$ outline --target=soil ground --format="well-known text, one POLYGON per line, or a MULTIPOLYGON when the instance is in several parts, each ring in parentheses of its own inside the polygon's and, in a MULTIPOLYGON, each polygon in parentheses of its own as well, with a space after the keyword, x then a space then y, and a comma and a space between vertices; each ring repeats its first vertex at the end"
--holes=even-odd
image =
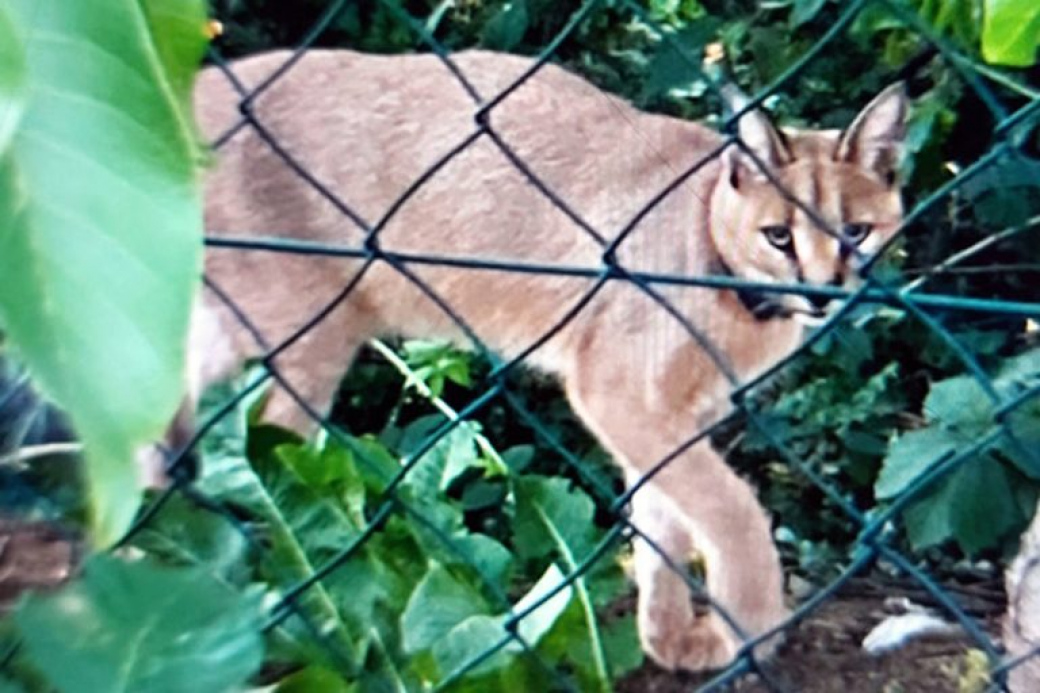
MULTIPOLYGON (((861 596, 846 591, 823 605, 791 632, 775 657, 762 667, 770 683, 755 675, 748 675, 730 685, 709 690, 748 693, 979 693, 988 686, 986 660, 965 635, 922 638, 883 655, 872 655, 863 650, 861 643, 869 631, 888 615, 883 596, 870 594, 861 596)), ((713 676, 670 672, 648 663, 624 679, 618 687, 619 693, 687 693, 700 690, 713 676)), ((994 613, 982 619, 983 630, 995 641, 999 623, 994 613)))

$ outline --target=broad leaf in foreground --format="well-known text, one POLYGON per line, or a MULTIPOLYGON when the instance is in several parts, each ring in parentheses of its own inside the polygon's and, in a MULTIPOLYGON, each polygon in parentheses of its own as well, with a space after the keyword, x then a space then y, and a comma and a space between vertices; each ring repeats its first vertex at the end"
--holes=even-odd
POLYGON ((61 693, 119 693, 123 692, 178 693, 185 691, 225 691, 234 690, 259 668, 264 653, 260 630, 261 596, 258 592, 238 594, 202 570, 159 568, 140 562, 124 562, 106 555, 96 555, 86 566, 83 578, 55 595, 30 597, 15 615, 29 657, 61 693))
POLYGON ((0 19, 0 140, 11 139, 0 159, 0 323, 45 391, 67 411, 86 446, 96 539, 104 545, 120 537, 138 507, 133 459, 134 448, 161 436, 181 396, 186 327, 201 264, 201 204, 196 169, 201 155, 189 108, 191 78, 205 48, 205 7, 201 0, 96 0, 87 3, 56 0, 9 0, 0 19), (16 70, 19 50, 25 55, 24 82, 29 98, 16 128, 10 96, 20 83, 16 70))

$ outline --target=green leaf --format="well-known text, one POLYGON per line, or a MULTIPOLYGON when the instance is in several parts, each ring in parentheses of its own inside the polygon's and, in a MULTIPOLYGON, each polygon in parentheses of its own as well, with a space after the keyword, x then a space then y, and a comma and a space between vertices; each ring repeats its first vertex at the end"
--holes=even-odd
POLYGON ((400 469, 400 463, 396 457, 382 442, 371 436, 362 436, 346 438, 347 445, 353 454, 367 486, 371 492, 381 493, 389 482, 400 469))
MULTIPOLYGON (((1017 468, 1033 480, 1040 480, 1040 397, 1032 396, 1009 412, 1004 421, 1014 438, 1004 435, 995 447, 1014 463, 1017 468)), ((1010 399, 1034 388, 1040 383, 1040 349, 1034 349, 1004 361, 994 384, 1002 395, 1010 399)))
POLYGON ((823 8, 828 0, 795 0, 790 20, 792 26, 797 27, 815 18, 823 8))
MULTIPOLYGON (((455 479, 469 468, 483 466, 483 462, 478 454, 476 444, 477 426, 474 422, 463 421, 439 438, 415 464, 406 477, 404 485, 415 490, 417 496, 431 495, 435 496, 446 491, 455 479)), ((445 418, 439 415, 433 415, 417 419, 406 429, 399 449, 405 458, 412 458, 445 423, 445 418)))
POLYGON ((318 443, 280 445, 274 449, 275 457, 297 476, 311 491, 334 501, 338 508, 346 513, 355 528, 365 527, 367 520, 365 516, 366 489, 354 462, 354 457, 350 449, 343 446, 334 438, 322 436, 318 443))
POLYGON ((514 523, 516 545, 519 553, 527 557, 539 557, 562 551, 580 560, 594 548, 596 538, 593 528, 594 505, 587 495, 573 487, 567 479, 541 477, 533 475, 515 479, 516 515, 514 523))
POLYGON ((984 0, 983 8, 982 57, 989 63, 1019 67, 1028 67, 1034 64, 1040 44, 1040 5, 1034 0, 984 0))
POLYGON ((923 406, 923 410, 930 422, 955 430, 966 438, 974 438, 988 430, 993 424, 993 404, 975 377, 970 375, 965 375, 946 379, 932 384, 923 406))
POLYGON ((433 563, 425 576, 413 592, 401 617, 402 647, 406 653, 413 654, 430 649, 449 634, 453 628, 471 617, 490 614, 488 606, 478 591, 455 578, 448 570, 438 563, 433 563))
MULTIPOLYGON (((477 590, 455 577, 442 566, 434 563, 411 597, 401 621, 404 650, 412 654, 430 650, 441 674, 446 675, 472 661, 508 637, 509 633, 504 626, 506 614, 493 614, 477 590)), ((513 606, 512 613, 522 613, 532 608, 516 625, 516 633, 531 647, 535 647, 551 629, 570 602, 573 592, 570 587, 553 592, 565 578, 556 566, 551 565, 531 589, 513 606)), ((524 647, 517 640, 510 640, 473 670, 471 674, 478 675, 507 666, 513 657, 524 653, 524 647)))
POLYGON ((644 661, 643 653, 634 619, 621 619, 604 627, 604 644, 614 677, 619 677, 640 667, 644 661))
POLYGON ((445 380, 449 380, 463 387, 471 386, 470 367, 471 355, 458 349, 451 342, 436 340, 409 340, 403 344, 402 349, 405 361, 414 371, 413 377, 425 383, 434 397, 439 397, 442 393, 445 380))
MULTIPOLYGON (((531 476, 517 479, 515 483, 516 506, 515 535, 518 550, 532 556, 544 555, 551 552, 557 557, 567 572, 572 574, 595 547, 596 541, 593 520, 594 505, 587 495, 571 486, 566 479, 531 476)), ((611 689, 611 674, 587 576, 583 575, 574 579, 572 584, 581 606, 585 630, 584 635, 592 654, 591 677, 594 681, 593 688, 606 691, 611 689)))
POLYGON ((515 474, 521 473, 528 467, 535 457, 535 449, 533 445, 528 445, 524 444, 511 447, 501 453, 501 458, 511 472, 515 474))
POLYGON ((886 440, 880 436, 870 431, 865 430, 847 429, 841 433, 842 442, 849 451, 872 456, 880 456, 886 453, 888 449, 888 444, 886 440))
MULTIPOLYGON (((275 587, 284 588, 311 577, 324 562, 330 559, 359 534, 365 520, 355 504, 358 491, 338 486, 316 487, 309 485, 293 470, 298 464, 310 474, 313 462, 300 460, 328 455, 335 461, 341 457, 342 451, 333 446, 301 443, 294 433, 267 424, 250 428, 246 446, 251 457, 248 461, 232 448, 215 459, 206 458, 203 477, 197 482, 200 489, 211 497, 239 508, 261 529, 267 542, 260 567, 262 576, 275 587)), ((359 660, 366 644, 365 634, 370 630, 371 609, 392 580, 368 562, 368 556, 363 552, 328 578, 314 585, 298 598, 297 603, 322 630, 327 640, 349 667, 359 660), (346 598, 336 600, 331 586, 335 581, 352 581, 357 583, 346 598)))
POLYGON ((1023 224, 1040 209, 1034 196, 1040 183, 1040 162, 1016 149, 999 157, 995 163, 964 182, 962 192, 974 205, 980 218, 990 227, 999 227, 1023 224))
POLYGON ((904 514, 909 539, 915 549, 922 549, 952 538, 969 555, 994 546, 1020 521, 1020 515, 1007 469, 988 454, 969 458, 938 483, 934 491, 908 507, 904 514))
POLYGON ((918 478, 932 467, 945 455, 956 449, 958 441, 947 432, 937 427, 930 427, 906 433, 893 442, 885 459, 875 487, 875 494, 880 499, 891 499, 899 495, 905 490, 918 478))
POLYGON ((508 485, 500 479, 487 480, 477 479, 466 485, 462 493, 461 502, 463 509, 467 512, 499 508, 505 503, 508 491, 508 485))
POLYGON ((1020 387, 1029 387, 1040 384, 1040 348, 1035 348, 1011 358, 1003 363, 996 380, 1002 387, 1014 384, 1020 387))
POLYGON ((132 541, 133 545, 168 564, 204 569, 212 575, 233 584, 243 584, 248 574, 246 559, 249 546, 243 529, 235 526, 225 517, 209 512, 201 512, 198 507, 179 495, 173 495, 144 528, 135 534, 132 541))
POLYGON ((340 674, 332 670, 318 666, 309 666, 281 680, 275 688, 273 693, 313 693, 317 691, 324 693, 356 693, 358 689, 357 685, 347 683, 340 674))
POLYGON ((0 6, 0 157, 3 156, 25 109, 27 92, 26 85, 26 70, 24 48, 11 17, 4 6, 0 6))
POLYGON ((510 51, 521 43, 528 28, 530 20, 527 5, 527 0, 511 0, 503 5, 501 10, 486 23, 481 39, 482 46, 501 51, 510 51))
POLYGON ((675 34, 671 41, 661 43, 659 48, 651 54, 642 83, 642 89, 636 100, 638 104, 649 104, 668 96, 673 90, 688 91, 696 82, 704 79, 699 57, 706 43, 716 38, 719 22, 713 17, 707 16, 684 28, 675 34))
MULTIPOLYGON (((139 505, 133 451, 163 433, 181 397, 186 328, 200 271, 202 219, 198 176, 199 146, 190 111, 190 79, 205 49, 205 6, 201 0, 98 0, 88 3, 51 0, 9 0, 0 33, 9 38, 12 23, 24 42, 29 102, 0 165, 0 277, 0 321, 44 390, 68 412, 86 448, 96 540, 105 545, 121 536, 139 505)), ((0 77, 9 92, 18 77, 10 68, 14 48, 6 48, 0 77)), ((5 107, 4 123, 12 116, 5 107)))
POLYGON ((555 564, 550 564, 538 581, 522 598, 515 603, 512 610, 514 614, 521 614, 532 608, 517 624, 517 633, 530 645, 537 645, 552 627, 569 603, 573 594, 572 588, 568 586, 553 593, 565 580, 565 576, 555 564))
POLYGON ((17 611, 16 618, 29 657, 62 693, 132 692, 173 693, 234 690, 259 668, 264 654, 260 630, 261 606, 259 593, 238 594, 200 570, 159 568, 140 562, 125 562, 101 554, 89 560, 81 580, 50 596, 31 596, 17 611))

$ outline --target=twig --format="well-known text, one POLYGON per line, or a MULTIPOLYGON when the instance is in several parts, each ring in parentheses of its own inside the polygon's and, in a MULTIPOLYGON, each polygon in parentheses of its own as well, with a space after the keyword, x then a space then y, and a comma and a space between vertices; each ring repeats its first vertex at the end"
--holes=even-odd
POLYGON ((53 455, 72 455, 81 453, 83 449, 82 444, 77 442, 65 442, 63 443, 53 443, 25 446, 17 449, 11 453, 0 457, 0 466, 21 464, 37 458, 53 455))
POLYGON ((1037 228, 1040 223, 1040 215, 1036 215, 1017 227, 1009 228, 989 236, 970 246, 950 256, 944 261, 927 271, 921 276, 909 283, 903 288, 902 293, 910 293, 934 276, 949 272, 954 266, 988 248, 1017 234, 1037 228))
MULTIPOLYGON (((373 339, 368 342, 371 347, 377 351, 406 378, 405 387, 412 387, 452 422, 460 420, 459 415, 446 401, 435 395, 417 373, 386 344, 382 340, 373 339)), ((503 473, 508 473, 508 468, 497 451, 486 437, 478 432, 474 437, 475 441, 480 449, 499 469, 503 473)))

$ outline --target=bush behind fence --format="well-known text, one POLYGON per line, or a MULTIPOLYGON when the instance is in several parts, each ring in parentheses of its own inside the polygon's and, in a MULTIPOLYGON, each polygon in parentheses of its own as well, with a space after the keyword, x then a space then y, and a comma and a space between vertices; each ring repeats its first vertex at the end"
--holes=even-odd
MULTIPOLYGON (((880 264, 867 264, 862 288, 841 295, 846 305, 791 356, 754 381, 733 383, 734 412, 689 435, 691 442, 708 438, 756 485, 778 525, 776 533, 786 568, 815 586, 779 630, 792 630, 858 578, 879 568, 907 579, 985 655, 982 689, 1005 690, 1008 672, 1018 666, 948 583, 958 557, 1008 556, 1033 513, 1040 484, 1040 352, 1036 348, 1036 297, 1040 95, 1034 72, 1001 70, 978 56, 992 51, 965 3, 795 2, 764 9, 753 3, 632 2, 528 3, 224 2, 225 34, 210 57, 233 80, 236 65, 223 57, 291 43, 283 70, 255 90, 240 90, 241 128, 252 128, 317 195, 337 205, 355 243, 334 246, 275 238, 242 240, 208 228, 210 252, 339 257, 400 273, 462 325, 452 306, 421 280, 425 268, 571 276, 599 287, 624 282, 653 297, 664 312, 674 288, 762 289, 724 274, 692 278, 628 267, 605 241, 602 265, 577 267, 462 256, 442 247, 430 254, 396 252, 352 206, 349 192, 327 188, 305 160, 293 160, 251 105, 316 44, 433 53, 464 84, 451 51, 474 43, 537 55, 536 69, 558 60, 644 108, 704 119, 716 112, 723 65, 779 116, 842 125, 869 96, 894 79, 906 80, 917 101, 909 122, 906 165, 908 214, 880 264)), ((328 418, 299 398, 323 429, 313 442, 255 420, 256 405, 271 388, 293 389, 277 369, 285 345, 261 343, 266 356, 235 383, 207 394, 196 439, 171 455, 175 486, 153 497, 124 542, 163 561, 198 566, 244 593, 263 611, 266 652, 262 679, 289 690, 606 690, 641 661, 620 561, 641 530, 628 515, 630 497, 604 454, 571 415, 555 385, 481 347, 476 357, 439 342, 371 342, 350 373, 328 418), (195 451, 205 464, 197 481, 177 472, 195 451)), ((474 136, 446 154, 445 164, 479 141, 495 143, 535 189, 594 239, 615 239, 622 230, 590 224, 495 132, 495 113, 537 70, 530 71, 504 92, 473 99, 474 136)), ((764 690, 791 691, 781 672, 786 652, 767 662, 755 656, 751 640, 731 667, 696 682, 697 690, 721 690, 754 673, 764 690)), ((701 609, 719 609, 702 583, 702 566, 669 560, 701 609)), ((104 559, 95 559, 78 588, 88 601, 106 593, 104 559)), ((175 618, 159 594, 162 577, 150 576, 138 588, 155 600, 157 617, 175 618)), ((250 315, 210 277, 206 284, 252 332, 250 315)), ((224 621, 212 632, 225 642, 247 642, 246 627, 224 621)), ((403 205, 439 172, 431 169, 400 191, 403 205)), ((292 337, 303 338, 332 310, 330 303, 292 337)), ((21 627, 33 631, 47 614, 29 614, 21 627)), ((796 286, 776 289, 812 295, 820 289, 796 286)), ((218 609, 217 592, 196 597, 218 609)), ((353 280, 335 300, 349 297, 353 280)))

